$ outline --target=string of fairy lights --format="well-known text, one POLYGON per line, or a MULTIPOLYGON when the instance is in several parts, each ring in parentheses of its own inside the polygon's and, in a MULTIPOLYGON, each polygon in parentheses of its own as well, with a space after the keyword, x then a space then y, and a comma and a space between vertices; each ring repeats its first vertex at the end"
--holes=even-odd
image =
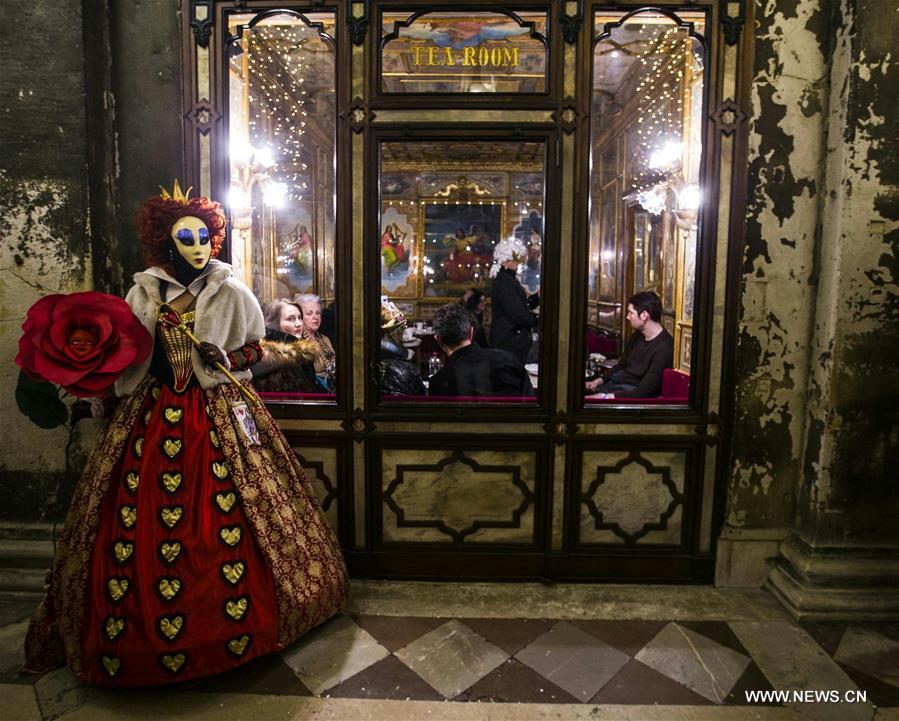
POLYGON ((258 26, 248 37, 248 57, 250 114, 248 121, 251 143, 275 148, 275 165, 269 172, 287 185, 287 196, 301 201, 308 186, 308 165, 303 158, 308 151, 305 129, 308 121, 307 102, 309 98, 305 80, 313 68, 301 44, 308 39, 309 29, 299 25, 258 26))
MULTIPOLYGON (((683 115, 685 103, 684 93, 690 92, 689 88, 683 88, 684 68, 684 59, 689 56, 689 47, 691 40, 682 29, 675 26, 662 31, 655 43, 651 43, 637 58, 639 65, 635 90, 638 100, 636 123, 636 150, 640 157, 632 157, 634 168, 633 183, 636 189, 645 189, 658 181, 658 171, 679 163, 682 149, 678 144, 682 137, 683 115)), ((659 32, 651 26, 641 25, 639 32, 659 32)))

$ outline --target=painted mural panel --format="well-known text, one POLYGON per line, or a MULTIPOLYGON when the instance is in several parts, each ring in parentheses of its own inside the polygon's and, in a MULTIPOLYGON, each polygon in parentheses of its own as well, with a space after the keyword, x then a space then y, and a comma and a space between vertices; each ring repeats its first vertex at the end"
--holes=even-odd
POLYGON ((401 12, 387 12, 382 15, 382 47, 380 59, 380 90, 387 93, 545 93, 547 82, 546 12, 499 13, 495 12, 448 12, 440 11, 414 15, 401 12))

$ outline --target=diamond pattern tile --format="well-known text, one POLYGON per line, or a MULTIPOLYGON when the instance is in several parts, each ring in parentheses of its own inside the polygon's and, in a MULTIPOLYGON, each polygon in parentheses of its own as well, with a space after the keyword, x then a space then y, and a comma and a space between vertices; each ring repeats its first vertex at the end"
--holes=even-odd
POLYGON ((631 657, 635 655, 664 628, 668 621, 651 621, 631 620, 621 621, 599 620, 577 620, 571 622, 576 626, 631 657))
MULTIPOLYGON (((856 688, 868 693, 867 704, 790 706, 790 710, 810 718, 869 718, 872 707, 899 709, 899 624, 771 621, 639 620, 489 618, 459 619, 363 615, 342 615, 317 629, 280 654, 260 658, 228 673, 174 685, 171 690, 205 694, 211 700, 219 694, 251 694, 258 698, 318 695, 345 699, 435 702, 639 705, 693 708, 714 704, 747 707, 746 691, 772 690, 771 678, 779 688, 856 688)), ((80 685, 65 668, 42 675, 17 675, 24 621, 0 625, 0 654, 15 655, 17 663, 0 676, 0 693, 17 691, 13 684, 34 684, 34 699, 49 719, 95 701, 104 691, 80 685)))
POLYGON ((327 694, 333 698, 360 698, 410 700, 443 700, 443 697, 418 675, 395 657, 391 655, 372 665, 329 690, 327 694))
POLYGON ((822 621, 802 621, 798 624, 831 656, 835 653, 844 633, 848 627, 848 623, 844 622, 822 621))
POLYGON ((863 626, 851 625, 846 631, 833 657, 837 662, 863 672, 886 683, 899 688, 899 642, 874 629, 863 626))
POLYGON ((877 707, 890 708, 899 708, 899 688, 885 682, 849 666, 841 665, 841 667, 858 688, 865 691, 867 695, 867 702, 877 707))
POLYGON ((514 657, 582 702, 587 702, 629 661, 627 655, 566 621, 561 621, 514 656, 514 657))
POLYGON ((317 695, 351 677, 389 655, 389 651, 381 645, 367 632, 347 616, 339 616, 315 630, 281 653, 281 657, 311 692, 317 695))
POLYGON ((577 699, 539 674, 515 659, 510 659, 483 678, 453 700, 458 701, 509 703, 578 703, 577 699))
POLYGON ((749 656, 749 654, 736 635, 727 623, 723 621, 678 621, 678 625, 693 631, 704 637, 712 640, 738 653, 749 656))
POLYGON ((396 652, 395 656, 425 680, 445 698, 449 699, 457 696, 504 662, 509 655, 477 634, 456 619, 447 622, 396 652))
POLYGON ((660 673, 640 662, 630 659, 612 679, 589 701, 593 704, 638 705, 682 705, 699 706, 712 705, 712 702, 681 684, 660 673))
POLYGON ((373 636, 377 641, 392 653, 407 645, 432 630, 445 623, 446 619, 417 617, 377 616, 361 615, 355 619, 357 624, 373 636))
POLYGON ((750 658, 674 622, 668 624, 634 658, 689 688, 704 697, 717 703, 724 701, 750 662, 750 658))
POLYGON ((723 703, 726 705, 781 706, 777 701, 763 704, 759 701, 748 702, 746 694, 747 691, 768 691, 774 689, 768 680, 754 661, 751 661, 737 682, 733 687, 723 703))
POLYGON ((551 629, 556 622, 551 620, 539 619, 496 619, 492 618, 480 619, 466 619, 463 623, 484 638, 509 654, 513 655, 525 647, 539 636, 551 629))

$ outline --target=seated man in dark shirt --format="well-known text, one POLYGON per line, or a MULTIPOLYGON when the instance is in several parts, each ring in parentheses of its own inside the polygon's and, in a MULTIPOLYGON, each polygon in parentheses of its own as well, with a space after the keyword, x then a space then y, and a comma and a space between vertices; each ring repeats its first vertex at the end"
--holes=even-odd
POLYGON ((434 315, 433 322, 437 341, 448 357, 445 367, 431 377, 429 383, 429 396, 534 396, 534 391, 523 365, 510 353, 502 350, 483 348, 472 344, 473 331, 467 310, 459 304, 450 304, 440 308, 434 315))
POLYGON ((627 343, 617 364, 597 379, 586 384, 588 393, 599 393, 601 397, 618 398, 645 398, 658 396, 661 392, 663 371, 673 366, 674 345, 672 336, 660 325, 662 309, 660 298, 653 291, 643 291, 632 296, 628 301, 626 317, 634 331, 627 343))

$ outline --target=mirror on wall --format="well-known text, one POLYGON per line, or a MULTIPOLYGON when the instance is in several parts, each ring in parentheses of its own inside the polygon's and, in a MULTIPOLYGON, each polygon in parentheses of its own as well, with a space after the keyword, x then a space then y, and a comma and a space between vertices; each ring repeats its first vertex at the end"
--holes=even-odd
POLYGON ((380 264, 380 310, 381 346, 377 377, 382 402, 511 403, 536 403, 540 386, 540 296, 544 232, 545 182, 545 143, 530 141, 474 141, 453 139, 436 141, 383 141, 379 147, 379 225, 368 241, 376 245, 380 264))
POLYGON ((333 13, 299 13, 283 12, 257 19, 251 14, 229 15, 229 31, 234 39, 227 45, 229 157, 230 184, 228 202, 232 222, 231 253, 235 273, 252 289, 266 317, 266 358, 253 371, 255 388, 267 399, 333 404, 337 387, 336 364, 337 359, 335 261, 335 118, 335 57, 333 13))
POLYGON ((600 10, 595 13, 591 111, 588 282, 584 396, 588 406, 621 403, 685 405, 689 397, 699 208, 704 201, 701 172, 705 85, 704 13, 699 11, 669 12, 648 9, 634 13, 600 10))

